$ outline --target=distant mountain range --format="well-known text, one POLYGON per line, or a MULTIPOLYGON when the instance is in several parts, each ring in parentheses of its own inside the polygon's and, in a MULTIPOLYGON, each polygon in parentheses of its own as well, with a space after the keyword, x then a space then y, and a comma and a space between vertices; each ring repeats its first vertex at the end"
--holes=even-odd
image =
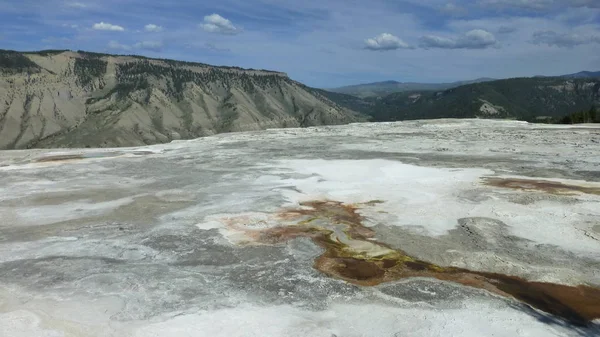
POLYGON ((559 77, 570 78, 600 78, 600 71, 593 72, 587 71, 578 72, 578 73, 563 75, 559 77))
POLYGON ((321 90, 320 93, 342 106, 371 116, 374 121, 392 121, 412 119, 453 118, 503 118, 533 121, 541 121, 564 116, 574 113, 588 110, 593 106, 600 107, 600 77, 584 76, 585 73, 557 77, 542 77, 518 78, 474 83, 444 90, 433 91, 429 90, 393 93, 382 97, 372 97, 362 98, 355 96, 321 90))
MULTIPOLYGON (((437 91, 449 89, 469 84, 487 82, 498 80, 491 78, 479 78, 473 80, 461 81, 446 83, 425 83, 409 82, 387 81, 378 82, 354 85, 328 89, 325 90, 338 93, 351 95, 362 98, 381 96, 385 96, 391 94, 401 92, 426 91, 437 91)), ((578 73, 559 76, 565 78, 600 78, 600 72, 583 71, 578 73)), ((534 76, 537 77, 546 77, 544 76, 534 76)))
POLYGON ((453 82, 449 83, 425 83, 409 82, 387 81, 362 84, 340 87, 338 88, 324 89, 333 92, 351 95, 363 98, 377 96, 383 96, 399 92, 438 90, 443 90, 467 84, 491 81, 495 80, 491 78, 480 78, 474 80, 453 82))

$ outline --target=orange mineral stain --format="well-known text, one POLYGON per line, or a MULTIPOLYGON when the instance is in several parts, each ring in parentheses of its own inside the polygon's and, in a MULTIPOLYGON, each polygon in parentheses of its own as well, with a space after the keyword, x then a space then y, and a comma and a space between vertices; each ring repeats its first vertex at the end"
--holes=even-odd
MULTIPOLYGON (((530 282, 522 278, 502 274, 473 271, 460 268, 440 266, 413 258, 402 251, 373 240, 375 234, 373 230, 362 225, 363 218, 357 211, 357 205, 349 205, 332 201, 314 201, 302 203, 300 209, 284 210, 277 215, 280 220, 295 221, 297 225, 273 227, 257 230, 250 230, 249 237, 262 244, 274 244, 300 237, 308 237, 324 249, 324 253, 317 257, 314 263, 315 268, 327 275, 361 286, 372 286, 411 277, 426 277, 458 283, 467 286, 483 289, 499 295, 516 299, 533 307, 564 319, 574 324, 583 326, 600 317, 600 289, 588 286, 570 286, 539 282, 530 282)), ((541 185, 547 188, 560 188, 556 186, 541 185)))
POLYGON ((514 189, 526 191, 535 191, 544 192, 552 194, 571 194, 575 192, 600 195, 600 187, 588 186, 583 186, 558 182, 554 181, 529 179, 511 178, 501 178, 489 177, 483 179, 484 184, 491 186, 510 189, 514 189))

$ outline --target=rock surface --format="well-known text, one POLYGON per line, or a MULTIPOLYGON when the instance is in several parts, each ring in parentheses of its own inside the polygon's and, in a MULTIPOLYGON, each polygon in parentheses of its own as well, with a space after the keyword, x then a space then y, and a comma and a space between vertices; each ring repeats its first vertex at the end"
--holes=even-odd
MULTIPOLYGON (((282 240, 265 234, 306 227, 331 229, 334 247, 352 247, 352 252, 372 259, 399 252, 437 266, 508 275, 543 284, 600 288, 600 172, 600 126, 542 126, 510 121, 464 120, 436 120, 393 123, 359 124, 235 133, 142 147, 110 149, 0 151, 0 336, 392 336, 593 336, 600 333, 597 320, 581 326, 492 290, 429 277, 411 277, 362 286, 315 268, 315 260, 326 251, 311 238, 311 232, 282 240), (325 214, 314 214, 310 202, 327 201, 356 210, 351 219, 337 207, 328 207, 325 214), (343 227, 358 218, 361 224, 348 233, 343 227)), ((347 273, 337 265, 341 275, 371 276, 358 266, 347 273)))

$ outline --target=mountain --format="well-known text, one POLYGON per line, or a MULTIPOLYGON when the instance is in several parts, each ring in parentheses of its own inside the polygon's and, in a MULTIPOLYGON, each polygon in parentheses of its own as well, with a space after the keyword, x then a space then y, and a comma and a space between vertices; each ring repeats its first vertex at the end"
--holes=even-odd
POLYGON ((363 99, 353 96, 336 93, 328 94, 325 90, 321 93, 339 104, 371 116, 376 121, 389 121, 413 119, 452 118, 506 118, 535 121, 564 116, 575 112, 587 110, 594 105, 600 105, 600 79, 588 78, 570 79, 558 77, 536 77, 532 78, 516 78, 471 84, 440 91, 400 92, 377 98, 372 97, 363 99))
POLYGON ((577 73, 565 75, 560 76, 560 77, 569 78, 600 78, 600 71, 594 72, 587 71, 583 71, 577 73))
POLYGON ((340 124, 365 120, 363 116, 334 103, 314 90, 290 79, 286 74, 272 71, 211 66, 206 64, 147 58, 138 56, 125 56, 56 50, 38 52, 0 51, 0 149, 43 147, 75 147, 130 146, 165 142, 233 131, 255 130, 280 127, 296 127, 329 124, 340 124))
POLYGON ((571 124, 594 123, 600 123, 600 113, 595 106, 587 110, 580 111, 558 118, 553 118, 547 122, 558 124, 571 124))
POLYGON ((394 93, 401 92, 419 91, 438 90, 443 90, 467 84, 491 81, 495 79, 487 78, 479 78, 474 80, 453 82, 449 83, 424 83, 408 82, 386 81, 339 87, 340 88, 324 89, 328 91, 351 95, 363 98, 378 96, 383 96, 394 93))
MULTIPOLYGON (((395 93, 402 92, 427 91, 437 91, 449 89, 470 84, 494 81, 497 79, 489 78, 480 78, 472 80, 460 81, 448 83, 423 83, 409 82, 387 81, 369 83, 326 89, 325 90, 332 92, 356 96, 362 98, 384 96, 395 93)), ((581 71, 577 73, 558 76, 564 78, 600 78, 600 72, 581 71)), ((536 77, 547 77, 540 75, 536 77)))

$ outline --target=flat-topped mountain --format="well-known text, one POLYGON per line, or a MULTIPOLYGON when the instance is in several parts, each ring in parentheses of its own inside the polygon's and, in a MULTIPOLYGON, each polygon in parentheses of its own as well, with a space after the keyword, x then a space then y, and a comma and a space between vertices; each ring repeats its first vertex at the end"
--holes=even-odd
POLYGON ((166 142, 176 139, 185 139, 225 132, 253 130, 280 127, 296 127, 329 124, 340 124, 364 120, 363 116, 337 105, 317 92, 289 78, 285 73, 261 70, 211 66, 206 64, 140 57, 56 50, 35 52, 0 51, 0 149, 43 147, 73 147, 130 146, 166 142))

